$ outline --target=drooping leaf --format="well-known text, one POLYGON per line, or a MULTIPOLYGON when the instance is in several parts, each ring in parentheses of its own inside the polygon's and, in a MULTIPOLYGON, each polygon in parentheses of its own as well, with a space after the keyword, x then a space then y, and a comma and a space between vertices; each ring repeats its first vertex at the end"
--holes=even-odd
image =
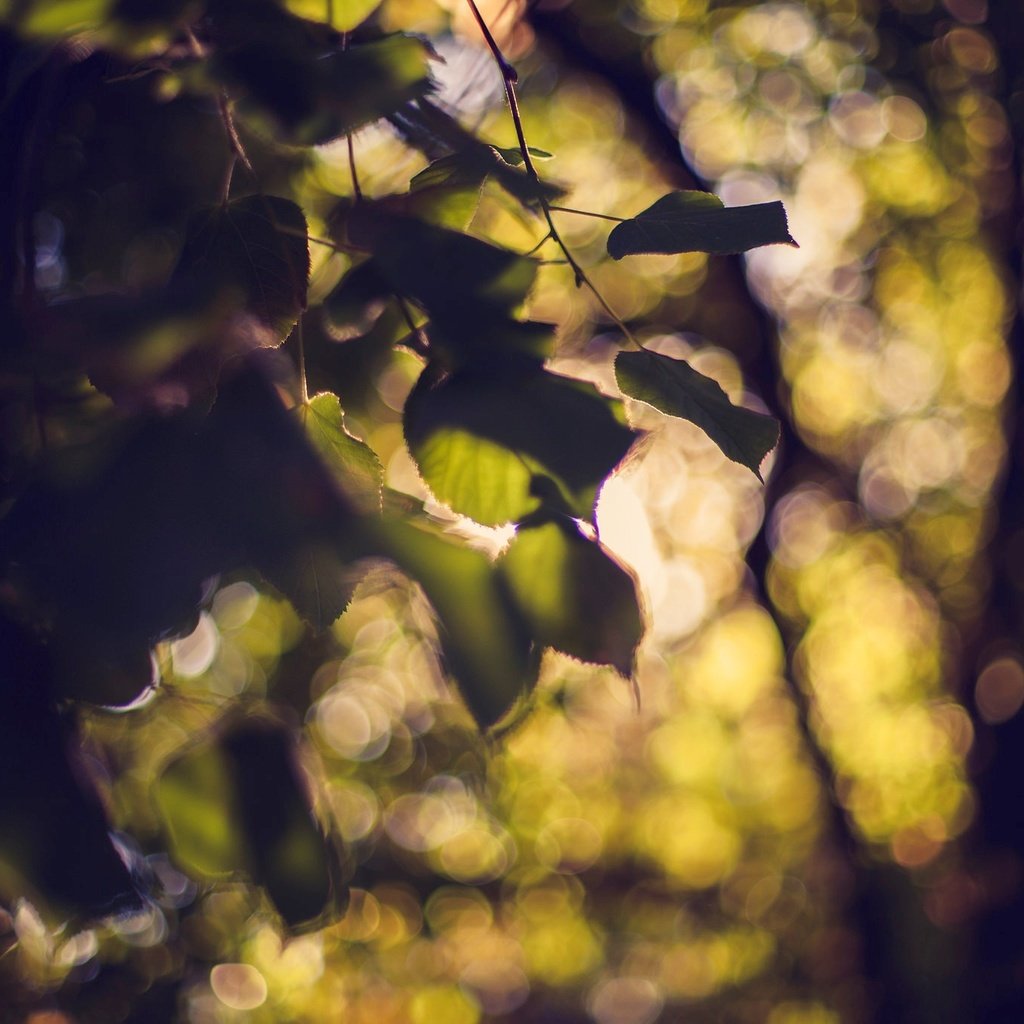
POLYGON ((306 221, 301 209, 290 200, 279 197, 258 195, 235 200, 227 204, 210 208, 196 215, 189 228, 175 277, 179 280, 202 282, 233 299, 235 303, 282 340, 288 335, 306 305, 309 259, 306 221))
POLYGON ((333 472, 343 491, 367 511, 380 511, 384 471, 378 456, 368 445, 348 432, 338 397, 332 393, 325 392, 315 396, 299 407, 298 413, 307 436, 333 472))
POLYGON ((313 819, 306 785, 297 763, 293 737, 285 726, 266 720, 251 720, 234 723, 212 741, 201 741, 181 754, 162 772, 155 790, 156 803, 167 832, 172 856, 184 871, 201 879, 216 880, 244 875, 263 888, 289 927, 306 925, 344 903, 345 895, 339 884, 341 869, 338 848, 313 819))
POLYGON ((441 651, 475 720, 486 728, 501 719, 535 684, 539 656, 521 616, 493 565, 484 555, 451 540, 401 521, 383 521, 377 529, 377 548, 420 584, 438 616, 441 651))
POLYGON ((671 254, 695 251, 722 254, 743 252, 756 247, 775 243, 796 244, 789 233, 785 211, 780 201, 726 209, 721 199, 709 193, 694 191, 676 191, 668 194, 634 217, 617 224, 608 235, 607 246, 609 254, 615 259, 634 254, 647 253, 671 254))
POLYGON ((733 404, 717 382, 693 369, 685 362, 646 349, 638 352, 619 352, 615 362, 616 381, 623 393, 664 413, 693 422, 709 436, 728 458, 749 468, 761 479, 760 464, 779 439, 779 424, 774 418, 733 404))
POLYGON ((424 97, 406 105, 388 116, 392 123, 408 142, 428 155, 434 162, 414 179, 414 188, 429 184, 480 184, 489 176, 510 195, 525 206, 536 206, 541 199, 553 201, 565 195, 565 189, 553 183, 533 178, 519 166, 512 166, 522 157, 518 150, 498 148, 484 142, 461 126, 453 117, 424 97))
POLYGON ((396 111, 410 101, 428 94, 433 88, 428 69, 429 48, 421 38, 400 33, 342 48, 311 31, 311 23, 298 21, 282 11, 275 17, 264 12, 254 21, 238 20, 239 39, 217 51, 212 68, 214 75, 228 85, 237 96, 239 114, 280 141, 301 145, 321 144, 358 129, 396 111))
POLYGON ((521 520, 552 499, 580 518, 591 519, 599 486, 627 452, 637 435, 620 421, 621 408, 590 385, 550 373, 531 361, 522 360, 493 367, 468 367, 438 381, 429 366, 406 403, 404 420, 406 439, 427 484, 436 497, 459 512, 489 526, 521 520))
POLYGON ((629 676, 643 629, 633 578, 599 544, 584 537, 571 519, 556 517, 538 525, 523 525, 497 565, 538 641, 586 662, 615 666, 621 674, 629 676))

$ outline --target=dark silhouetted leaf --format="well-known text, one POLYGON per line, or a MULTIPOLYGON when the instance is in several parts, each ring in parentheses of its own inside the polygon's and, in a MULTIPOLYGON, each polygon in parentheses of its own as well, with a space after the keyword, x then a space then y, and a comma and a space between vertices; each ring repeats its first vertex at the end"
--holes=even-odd
POLYGON ((435 496, 459 512, 487 525, 522 520, 552 496, 578 517, 590 520, 599 486, 626 453, 637 435, 620 421, 621 407, 590 385, 547 372, 527 360, 491 369, 465 368, 434 384, 430 367, 421 378, 405 406, 405 436, 423 476, 435 496))
POLYGON ((6 903, 21 895, 42 900, 48 909, 61 916, 72 914, 82 919, 141 909, 143 905, 128 870, 110 839, 108 823, 92 783, 81 767, 68 758, 78 739, 51 703, 52 668, 49 651, 35 636, 0 612, 0 849, 0 894, 6 903))
POLYGON ((374 327, 389 304, 394 302, 393 288, 374 260, 368 259, 351 268, 325 298, 322 305, 326 329, 334 340, 345 341, 364 336, 374 327))
POLYGON ((599 544, 584 537, 572 520, 559 517, 538 525, 523 525, 497 565, 538 641, 586 662, 611 665, 624 675, 630 675, 643 627, 633 579, 599 544))
POLYGON ((525 325, 513 318, 513 313, 524 303, 536 277, 537 263, 518 254, 457 231, 453 231, 409 217, 381 215, 380 206, 361 205, 352 210, 346 224, 352 241, 373 251, 374 262, 395 293, 415 302, 428 315, 430 340, 452 363, 512 351, 543 358, 552 348, 553 336, 547 325, 525 325))
POLYGON ((197 215, 191 222, 176 274, 177 279, 203 282, 232 297, 239 306, 283 341, 305 308, 309 265, 306 221, 301 209, 290 200, 272 196, 251 196, 209 209, 197 215))
POLYGON ((384 521, 378 529, 378 549, 421 585, 439 619, 439 637, 444 657, 475 720, 486 728, 501 719, 535 684, 539 651, 534 648, 523 620, 491 563, 483 554, 409 524, 393 521, 384 521))
MULTIPOLYGON (((291 601, 300 615, 316 629, 324 629, 344 610, 362 571, 352 565, 365 554, 356 506, 340 486, 338 452, 334 452, 333 468, 314 448, 299 421, 285 409, 266 372, 258 364, 250 364, 224 383, 204 433, 205 453, 211 479, 209 500, 222 520, 222 525, 243 547, 249 562, 291 601)), ((354 458, 347 478, 356 485, 354 458)))
POLYGON ((241 23, 238 42, 219 51, 211 70, 237 92, 239 113, 262 126, 277 139, 299 145, 322 144, 395 112, 412 100, 426 95, 433 88, 428 71, 429 48, 421 38, 400 34, 339 48, 282 12, 276 18, 264 11, 258 23, 241 23))
POLYGON ((676 191, 663 197, 641 213, 616 225, 610 233, 607 242, 608 253, 616 260, 631 254, 652 253, 670 254, 695 251, 722 254, 743 252, 756 247, 775 243, 796 244, 789 233, 785 211, 780 201, 726 209, 720 199, 712 194, 696 191, 676 191))
POLYGON ((718 383, 695 370, 685 362, 647 350, 636 352, 619 352, 615 362, 616 380, 623 393, 652 406, 662 412, 695 423, 713 440, 728 458, 749 468, 762 480, 759 465, 779 440, 779 424, 774 418, 732 404, 718 383))
MULTIPOLYGON (((412 187, 417 188, 429 184, 480 184, 489 176, 510 195, 524 205, 535 205, 542 199, 553 201, 565 195, 565 189, 550 182, 536 180, 521 168, 522 158, 518 149, 500 149, 482 141, 462 127, 454 118, 426 99, 420 99, 389 115, 389 119, 410 144, 425 152, 434 162, 413 179, 412 187)), ((544 151, 535 151, 538 156, 544 151)))
POLYGON ((172 854, 182 869, 203 879, 221 879, 243 874, 262 887, 289 927, 308 925, 345 901, 340 885, 341 865, 337 847, 324 833, 312 816, 307 784, 299 768, 292 735, 285 726, 266 720, 243 720, 230 726, 212 742, 204 741, 183 753, 166 768, 156 785, 156 803, 167 829, 172 854))

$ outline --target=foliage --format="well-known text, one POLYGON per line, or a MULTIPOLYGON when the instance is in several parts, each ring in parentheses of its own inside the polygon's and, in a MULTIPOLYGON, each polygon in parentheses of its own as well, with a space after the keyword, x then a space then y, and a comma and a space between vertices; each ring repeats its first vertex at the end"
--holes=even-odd
MULTIPOLYGON (((192 627, 217 574, 255 573, 285 595, 313 630, 324 632, 340 616, 371 562, 388 559, 420 583, 440 620, 441 649, 478 723, 490 727, 533 689, 544 647, 630 674, 643 627, 633 578, 592 536, 599 492, 641 433, 627 426, 621 401, 542 365, 555 346, 553 325, 522 319, 541 261, 470 230, 482 191, 492 179, 574 264, 578 283, 592 287, 553 226, 551 201, 563 192, 534 169, 542 149, 501 149, 463 130, 433 103, 432 47, 416 34, 386 33, 346 8, 338 24, 357 30, 340 36, 322 12, 213 0, 202 9, 177 4, 142 18, 131 4, 84 6, 64 21, 45 4, 18 5, 8 16, 7 51, 32 70, 8 83, 9 102, 29 110, 29 144, 11 169, 22 191, 8 253, 21 264, 8 299, 19 340, 5 367, 29 417, 10 447, 12 470, 0 542, 7 585, 4 617, 38 665, 52 717, 62 699, 125 706, 153 685, 149 648, 192 627), (106 127, 85 157, 90 184, 105 196, 123 171, 117 155, 140 122, 156 125, 143 136, 145 166, 157 169, 178 140, 169 129, 170 109, 186 126, 218 115, 223 133, 220 182, 196 171, 174 195, 160 196, 159 223, 181 234, 174 263, 137 284, 102 269, 88 231, 77 237, 82 176, 45 174, 52 150, 39 136, 56 113, 49 93, 73 79, 87 93, 131 93, 131 116, 106 127), (485 526, 519 525, 518 535, 497 563, 434 536, 421 510, 387 498, 379 456, 347 429, 339 397, 329 391, 307 398, 306 359, 378 325, 390 305, 405 326, 377 343, 415 351, 424 366, 403 410, 404 435, 427 487, 448 508, 485 526), (308 213, 288 190, 288 171, 306 147, 329 142, 384 118, 436 156, 401 192, 365 197, 353 166, 354 197, 308 213), (34 220, 44 211, 68 225, 68 278, 49 290, 32 280, 34 220), (351 254, 351 268, 330 292, 309 298, 310 243, 351 254), (52 405, 75 392, 82 422, 53 425, 52 405), (294 332, 297 367, 266 356, 294 332), (307 222, 323 217, 329 241, 309 237, 307 222), (309 319, 322 317, 329 334, 305 330, 309 319), (82 61, 73 46, 95 49, 82 61)), ((341 900, 339 870, 328 870, 330 841, 316 839, 295 770, 289 728, 271 719, 230 728, 165 767, 156 794, 177 863, 208 878, 243 875, 263 887, 287 925, 307 923, 341 900)), ((790 239, 780 204, 728 211, 714 197, 674 193, 610 234, 611 254, 702 249, 722 253, 790 239)), ((679 399, 654 399, 662 411, 691 419, 754 473, 777 438, 762 416, 734 407, 713 382, 677 359, 651 353, 643 374, 619 372, 629 394, 706 391, 699 415, 679 399)), ((4 850, 22 886, 58 909, 88 918, 137 889, 122 868, 99 891, 73 898, 16 845, 4 850)), ((19 820, 11 833, 58 845, 53 826, 19 820)), ((9 701, 28 684, 19 658, 3 669, 9 701)), ((5 824, 15 821, 9 775, 4 796, 5 824)), ((94 829, 86 843, 100 858, 107 840, 94 829)), ((498 54, 511 98, 515 80, 498 54)))
POLYGON ((987 640, 985 547, 1002 460, 1008 300, 982 227, 1005 209, 1005 114, 991 95, 997 48, 966 3, 943 20, 905 4, 714 4, 635 0, 535 6, 421 0, 130 2, 0 4, 1 183, 12 200, 0 214, 3 430, 0 467, 0 851, 0 981, 14 1015, 49 1000, 78 1019, 219 1019, 528 1020, 654 1020, 658 1015, 753 1021, 903 1019, 1005 996, 957 986, 943 960, 984 882, 958 859, 977 801, 968 751, 999 749, 985 727, 1011 719, 1024 686, 1017 646, 987 640), (916 84, 899 82, 924 23, 937 41, 916 84), (958 657, 981 668, 974 718, 953 681, 958 657), (459 34, 489 47, 492 88, 468 60, 459 34), (759 302, 782 322, 777 364, 759 302))

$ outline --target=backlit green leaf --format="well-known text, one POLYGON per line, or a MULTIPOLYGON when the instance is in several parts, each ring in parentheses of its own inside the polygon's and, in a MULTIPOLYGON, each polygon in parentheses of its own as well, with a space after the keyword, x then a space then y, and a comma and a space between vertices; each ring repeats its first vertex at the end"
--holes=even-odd
POLYGON ((284 0, 285 7, 292 13, 300 17, 329 24, 338 31, 343 32, 350 31, 367 19, 376 7, 380 6, 381 0, 284 0))
POLYGON ((728 458, 749 468, 761 479, 760 464, 779 439, 779 424, 774 418, 732 404, 718 383, 695 370, 685 362, 648 350, 636 352, 619 352, 615 362, 616 381, 622 392, 667 414, 693 422, 709 436, 728 458))
POLYGON ((670 254, 694 251, 720 254, 737 253, 761 246, 775 243, 796 244, 789 233, 785 211, 780 201, 726 209, 720 198, 709 193, 694 191, 678 191, 668 194, 634 217, 617 224, 610 233, 607 242, 608 253, 616 260, 631 254, 650 253, 670 254))
POLYGON ((461 513, 489 526, 522 519, 553 499, 580 518, 591 519, 599 485, 626 454, 636 435, 618 419, 619 405, 601 395, 590 385, 546 372, 538 365, 524 360, 498 368, 466 368, 432 385, 428 368, 405 405, 405 436, 422 474, 435 496, 461 513))
POLYGON ((326 392, 315 396, 298 408, 298 413, 308 438, 327 463, 345 493, 358 505, 369 511, 380 511, 384 470, 377 455, 368 445, 348 432, 338 397, 332 393, 326 392))
POLYGON ((622 675, 630 675, 643 627, 633 579, 597 542, 585 538, 572 520, 559 517, 538 526, 522 526, 498 565, 537 640, 583 661, 614 666, 622 675))

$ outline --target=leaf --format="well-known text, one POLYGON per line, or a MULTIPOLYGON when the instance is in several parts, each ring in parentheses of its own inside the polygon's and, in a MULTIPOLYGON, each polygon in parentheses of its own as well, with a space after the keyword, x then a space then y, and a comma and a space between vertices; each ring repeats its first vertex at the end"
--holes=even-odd
POLYGON ((631 254, 650 253, 670 254, 694 251, 722 254, 743 252, 759 246, 780 243, 796 245, 789 233, 785 211, 780 201, 726 209, 720 198, 708 193, 693 191, 676 191, 668 194, 634 217, 617 224, 608 235, 607 250, 615 260, 631 254))
MULTIPOLYGON (((522 166, 525 162, 521 149, 518 147, 494 147, 504 161, 513 166, 522 166)), ((544 160, 553 158, 553 154, 547 151, 529 145, 527 148, 530 155, 535 159, 539 159, 544 160)))
POLYGON ((490 176, 510 195, 524 205, 533 206, 543 199, 552 201, 565 195, 566 189, 553 183, 535 179, 520 167, 512 165, 515 160, 511 153, 521 154, 518 150, 500 149, 482 141, 462 127, 453 117, 423 97, 388 115, 391 122, 410 144, 425 152, 434 162, 413 180, 420 180, 420 185, 445 183, 480 184, 490 176))
POLYGON ((238 112, 277 140, 300 145, 323 144, 391 114, 410 101, 428 94, 433 88, 427 65, 432 52, 423 39, 399 33, 342 48, 308 30, 310 23, 289 17, 282 10, 276 17, 263 10, 261 18, 236 23, 240 39, 217 50, 210 70, 238 94, 238 112))
MULTIPOLYGON (((346 607, 363 570, 356 564, 366 553, 357 505, 340 486, 340 454, 336 447, 329 461, 315 449, 302 424, 283 406, 265 370, 251 362, 224 383, 204 431, 204 451, 209 479, 207 500, 255 568, 287 597, 300 615, 318 631, 328 627, 346 607)), ((351 450, 346 478, 356 487, 360 455, 351 450)), ((322 434, 332 434, 329 420, 324 421, 322 434)), ((368 459, 361 468, 371 472, 368 459)))
POLYGON ((371 13, 381 4, 381 0, 316 0, 284 0, 285 7, 296 16, 326 23, 339 32, 351 31, 368 18, 371 13))
POLYGON ((170 762, 156 783, 155 801, 168 835, 171 854, 183 870, 202 879, 219 880, 244 874, 264 889, 290 928, 313 922, 345 900, 338 881, 342 872, 338 848, 313 819, 306 783, 297 764, 294 740, 288 728, 270 720, 253 719, 234 722, 212 741, 201 741, 170 762))
POLYGON ((474 237, 405 216, 381 215, 381 204, 362 203, 351 211, 346 224, 351 241, 374 252, 374 263, 395 293, 413 301, 428 314, 430 339, 454 364, 485 355, 516 351, 543 358, 551 349, 553 338, 547 326, 523 326, 512 314, 524 303, 534 283, 538 265, 532 260, 474 237))
POLYGON ((284 340, 305 308, 310 263, 309 259, 306 222, 302 209, 290 200, 273 196, 251 196, 205 210, 192 219, 175 276, 177 280, 204 282, 210 287, 230 294, 239 306, 273 332, 279 340, 284 340))
POLYGON ((377 548, 420 584, 437 615, 442 653, 476 722, 487 728, 504 716, 535 684, 539 651, 535 650, 524 622, 491 562, 482 554, 405 522, 383 521, 377 529, 377 548))
POLYGON ((129 871, 110 839, 110 826, 91 780, 69 754, 80 741, 65 716, 60 716, 51 700, 52 666, 49 651, 35 635, 0 610, 0 849, 0 870, 5 904, 23 894, 65 920, 70 913, 82 918, 138 911, 144 906, 129 871))
POLYGON ((307 436, 333 472, 343 491, 366 511, 380 511, 384 472, 382 464, 373 449, 347 431, 338 397, 332 393, 326 392, 317 395, 299 407, 298 413, 307 436))
POLYGON ((524 519, 546 502, 563 506, 580 518, 591 519, 598 488, 631 447, 636 435, 619 421, 619 404, 601 395, 591 385, 546 372, 533 361, 522 360, 485 367, 472 366, 435 381, 435 368, 427 367, 406 403, 404 421, 406 439, 424 478, 434 495, 457 511, 490 526, 524 519))
POLYGON ((717 382, 693 369, 685 362, 646 349, 638 352, 619 352, 615 362, 616 381, 623 393, 664 413, 693 422, 703 430, 728 458, 749 468, 763 482, 759 467, 764 458, 779 441, 779 424, 773 417, 733 405, 717 382))
POLYGON ((367 259, 348 270, 338 283, 325 298, 322 305, 326 329, 335 340, 344 341, 363 336, 372 329, 393 297, 393 292, 387 280, 374 260, 367 259))
POLYGON ((572 520, 559 517, 541 524, 522 526, 497 565, 538 641, 586 662, 611 665, 626 677, 631 673, 643 626, 633 579, 599 544, 584 537, 572 520))

